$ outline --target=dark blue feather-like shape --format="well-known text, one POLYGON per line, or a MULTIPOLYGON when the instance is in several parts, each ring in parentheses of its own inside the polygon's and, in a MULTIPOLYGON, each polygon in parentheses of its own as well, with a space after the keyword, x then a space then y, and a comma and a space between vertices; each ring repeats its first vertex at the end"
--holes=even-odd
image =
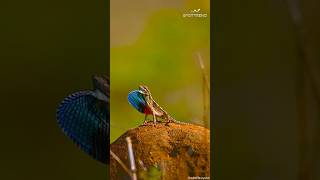
POLYGON ((64 99, 64 100, 60 105, 57 112, 57 116, 58 122, 60 126, 63 130, 66 135, 70 138, 84 151, 92 157, 97 160, 105 164, 109 162, 109 121, 107 122, 109 115, 109 111, 107 103, 104 101, 97 99, 94 91, 81 91, 73 94, 64 99))
POLYGON ((133 90, 135 91, 131 91, 128 95, 128 100, 131 105, 137 110, 142 113, 144 113, 144 110, 146 106, 146 102, 144 98, 142 93, 138 90, 133 90))

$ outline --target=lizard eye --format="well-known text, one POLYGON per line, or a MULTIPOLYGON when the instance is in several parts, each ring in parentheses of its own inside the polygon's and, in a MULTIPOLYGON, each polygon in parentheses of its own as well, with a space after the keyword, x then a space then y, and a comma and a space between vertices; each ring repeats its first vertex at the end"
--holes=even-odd
POLYGON ((141 85, 139 87, 140 90, 146 92, 147 91, 145 86, 141 85))
POLYGON ((142 94, 146 94, 145 91, 141 90, 138 90, 138 92, 142 94))

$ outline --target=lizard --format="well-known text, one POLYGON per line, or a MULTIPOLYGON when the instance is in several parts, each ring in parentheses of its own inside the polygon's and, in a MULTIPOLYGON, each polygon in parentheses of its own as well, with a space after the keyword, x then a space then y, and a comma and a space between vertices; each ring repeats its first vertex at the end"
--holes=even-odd
POLYGON ((75 92, 68 96, 60 103, 56 114, 59 126, 70 139, 87 154, 93 158, 104 164, 109 164, 109 153, 110 125, 109 98, 110 100, 109 86, 110 82, 108 77, 104 75, 93 75, 92 79, 94 88, 91 90, 84 90, 75 92))
POLYGON ((145 114, 145 117, 143 125, 147 125, 147 116, 152 114, 154 126, 157 122, 158 117, 165 120, 166 121, 166 125, 168 125, 168 123, 175 123, 180 124, 189 125, 189 123, 182 122, 175 119, 166 112, 153 98, 151 92, 147 86, 145 85, 140 85, 138 90, 131 91, 128 95, 128 100, 131 105, 140 112, 145 114))

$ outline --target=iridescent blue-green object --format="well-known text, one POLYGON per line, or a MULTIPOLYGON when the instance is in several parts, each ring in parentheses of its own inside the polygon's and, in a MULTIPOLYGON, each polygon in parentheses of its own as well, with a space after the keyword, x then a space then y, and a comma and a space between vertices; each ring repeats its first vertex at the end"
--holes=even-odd
POLYGON ((142 113, 144 113, 144 111, 146 107, 147 104, 145 100, 143 95, 140 90, 133 90, 135 91, 131 91, 128 95, 128 102, 137 110, 142 113))
POLYGON ((75 143, 84 151, 89 155, 95 159, 105 164, 109 163, 109 141, 110 137, 109 126, 110 122, 109 103, 109 79, 105 76, 93 76, 94 86, 94 90, 80 91, 72 94, 65 98, 61 103, 57 111, 57 116, 58 122, 64 133, 75 143))

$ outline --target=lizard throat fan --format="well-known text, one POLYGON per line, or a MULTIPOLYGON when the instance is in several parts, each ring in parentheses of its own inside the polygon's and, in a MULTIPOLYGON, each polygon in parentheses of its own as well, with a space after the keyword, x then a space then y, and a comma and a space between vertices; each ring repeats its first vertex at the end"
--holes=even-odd
POLYGON ((105 164, 109 163, 109 139, 110 135, 109 128, 109 80, 106 76, 93 76, 94 91, 86 90, 88 91, 80 91, 72 94, 65 98, 61 103, 57 111, 57 116, 58 122, 60 126, 66 135, 84 151, 89 155, 95 159, 105 164))
POLYGON ((133 90, 135 91, 131 91, 128 95, 128 102, 137 110, 142 113, 145 113, 145 110, 147 106, 146 104, 147 104, 145 100, 141 91, 139 90, 133 90))

